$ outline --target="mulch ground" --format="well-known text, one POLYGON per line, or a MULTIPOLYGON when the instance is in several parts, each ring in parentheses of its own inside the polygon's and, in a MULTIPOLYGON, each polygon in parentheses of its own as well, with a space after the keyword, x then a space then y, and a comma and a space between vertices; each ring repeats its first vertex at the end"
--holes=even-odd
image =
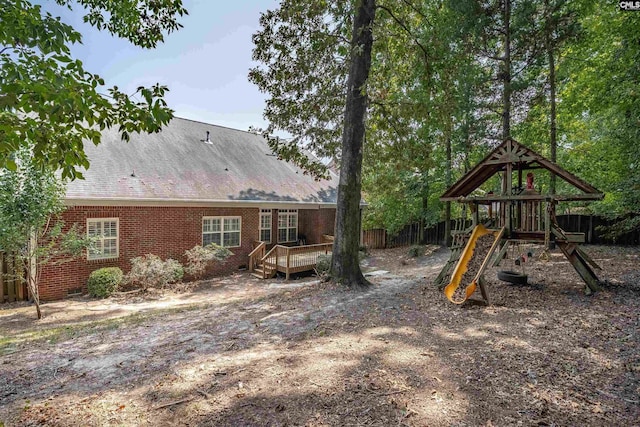
POLYGON ((422 426, 606 426, 638 425, 640 418, 640 252, 638 248, 590 247, 585 249, 604 269, 597 274, 606 282, 603 291, 585 297, 580 278, 556 250, 545 263, 537 258, 540 249, 532 247, 514 248, 499 269, 522 269, 512 263, 518 252, 533 253, 524 265, 530 285, 518 286, 496 281, 496 267, 486 271, 491 306, 475 300, 459 306, 451 304, 432 283, 448 256, 447 250, 427 246, 424 256, 409 258, 406 248, 373 252, 365 261, 366 271, 389 271, 368 277, 374 285, 365 291, 345 289, 313 279, 258 281, 245 274, 203 283, 179 293, 167 291, 157 295, 126 295, 102 301, 84 299, 44 305, 45 320, 36 323, 32 307, 6 306, 0 312, 0 417, 8 425, 28 426, 179 425, 202 426, 380 426, 399 425, 422 426))

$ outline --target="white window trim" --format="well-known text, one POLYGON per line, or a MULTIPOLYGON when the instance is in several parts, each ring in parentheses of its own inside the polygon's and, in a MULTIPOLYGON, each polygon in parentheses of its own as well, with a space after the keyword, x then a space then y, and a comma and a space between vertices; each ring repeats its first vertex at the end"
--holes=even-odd
POLYGON ((272 236, 273 214, 272 209, 260 209, 259 218, 259 231, 258 240, 270 244, 273 240, 272 236), (269 228, 262 228, 262 220, 263 216, 269 216, 269 228), (269 234, 270 238, 268 241, 261 239, 263 230, 269 230, 269 234))
POLYGON ((219 219, 221 226, 221 232, 207 232, 207 234, 211 234, 220 233, 221 237, 220 242, 222 247, 233 248, 242 247, 242 216, 203 216, 201 224, 201 243, 204 247, 204 237, 205 233, 203 229, 204 227, 204 219, 219 219), (224 232, 225 234, 224 225, 224 219, 239 219, 239 231, 233 231, 234 233, 237 232, 239 233, 239 244, 236 246, 224 246, 224 232))
MULTIPOLYGON (((87 237, 92 237, 89 234, 89 222, 100 222, 103 224, 101 228, 104 229, 104 222, 110 222, 115 221, 116 225, 116 234, 115 238, 116 242, 116 255, 110 255, 106 256, 103 254, 91 254, 90 250, 87 250, 87 260, 91 261, 98 260, 104 260, 115 259, 119 258, 119 239, 120 235, 119 230, 119 218, 115 217, 111 218, 86 218, 86 231, 87 237)), ((108 239, 113 239, 113 237, 109 237, 108 239)), ((104 237, 101 238, 104 239, 104 237)))
POLYGON ((277 234, 278 243, 289 243, 297 241, 298 234, 299 218, 298 213, 298 209, 284 209, 278 211, 278 236, 277 234), (295 227, 288 227, 289 221, 289 216, 294 215, 296 218, 296 224, 295 228, 296 232, 296 240, 288 240, 289 230, 295 227), (287 215, 287 227, 281 228, 280 225, 280 215, 287 215), (280 240, 280 230, 285 229, 287 230, 287 240, 280 240))

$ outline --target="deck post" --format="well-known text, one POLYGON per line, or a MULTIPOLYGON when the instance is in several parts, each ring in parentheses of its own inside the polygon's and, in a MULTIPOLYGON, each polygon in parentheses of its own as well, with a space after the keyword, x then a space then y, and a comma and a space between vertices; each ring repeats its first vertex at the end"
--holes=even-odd
POLYGON ((287 248, 286 253, 286 265, 285 269, 286 275, 285 281, 286 279, 288 282, 290 275, 290 252, 289 248, 287 248))
POLYGON ((551 235, 551 213, 553 202, 549 200, 546 205, 545 212, 545 245, 546 245, 545 249, 552 249, 552 242, 550 241, 551 235))

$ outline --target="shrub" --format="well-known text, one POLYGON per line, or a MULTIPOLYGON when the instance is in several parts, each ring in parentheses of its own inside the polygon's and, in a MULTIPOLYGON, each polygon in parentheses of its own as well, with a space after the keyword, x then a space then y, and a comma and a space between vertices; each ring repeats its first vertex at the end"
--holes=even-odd
POLYGON ((324 254, 318 255, 317 264, 315 270, 318 276, 325 276, 329 274, 331 267, 332 259, 332 255, 324 254))
POLYGON ((424 247, 420 245, 414 245, 409 248, 408 253, 409 256, 415 258, 424 255, 425 251, 424 247))
POLYGON ((207 267, 213 262, 225 262, 228 257, 234 255, 230 250, 213 243, 212 243, 204 247, 197 245, 184 253, 187 260, 186 272, 193 277, 198 278, 202 276, 205 272, 207 267))
POLYGON ((94 297, 104 298, 110 296, 120 285, 123 279, 123 273, 121 269, 117 267, 108 267, 104 268, 101 268, 92 272, 89 277, 87 284, 89 294, 94 297))
POLYGON ((184 268, 180 262, 174 259, 167 259, 165 262, 165 267, 171 274, 171 279, 169 283, 172 283, 181 281, 185 274, 184 268))
POLYGON ((131 261, 132 267, 130 271, 126 276, 126 282, 132 285, 136 285, 145 290, 151 287, 161 288, 171 283, 181 280, 184 274, 184 269, 180 263, 174 259, 170 259, 163 261, 156 255, 148 254, 144 256, 133 258, 131 261))

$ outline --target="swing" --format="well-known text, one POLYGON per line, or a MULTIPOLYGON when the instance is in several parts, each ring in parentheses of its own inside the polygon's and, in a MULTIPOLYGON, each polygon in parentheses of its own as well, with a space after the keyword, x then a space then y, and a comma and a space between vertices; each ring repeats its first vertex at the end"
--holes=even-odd
MULTIPOLYGON (((521 266, 522 270, 522 274, 515 271, 505 270, 498 271, 497 276, 499 280, 509 283, 521 285, 526 285, 528 282, 528 276, 524 272, 524 262, 526 261, 522 253, 524 253, 520 250, 522 246, 521 242, 516 243, 512 242, 510 250, 511 249, 515 266, 521 266)), ((531 252, 527 252, 527 256, 528 254, 531 252)))

